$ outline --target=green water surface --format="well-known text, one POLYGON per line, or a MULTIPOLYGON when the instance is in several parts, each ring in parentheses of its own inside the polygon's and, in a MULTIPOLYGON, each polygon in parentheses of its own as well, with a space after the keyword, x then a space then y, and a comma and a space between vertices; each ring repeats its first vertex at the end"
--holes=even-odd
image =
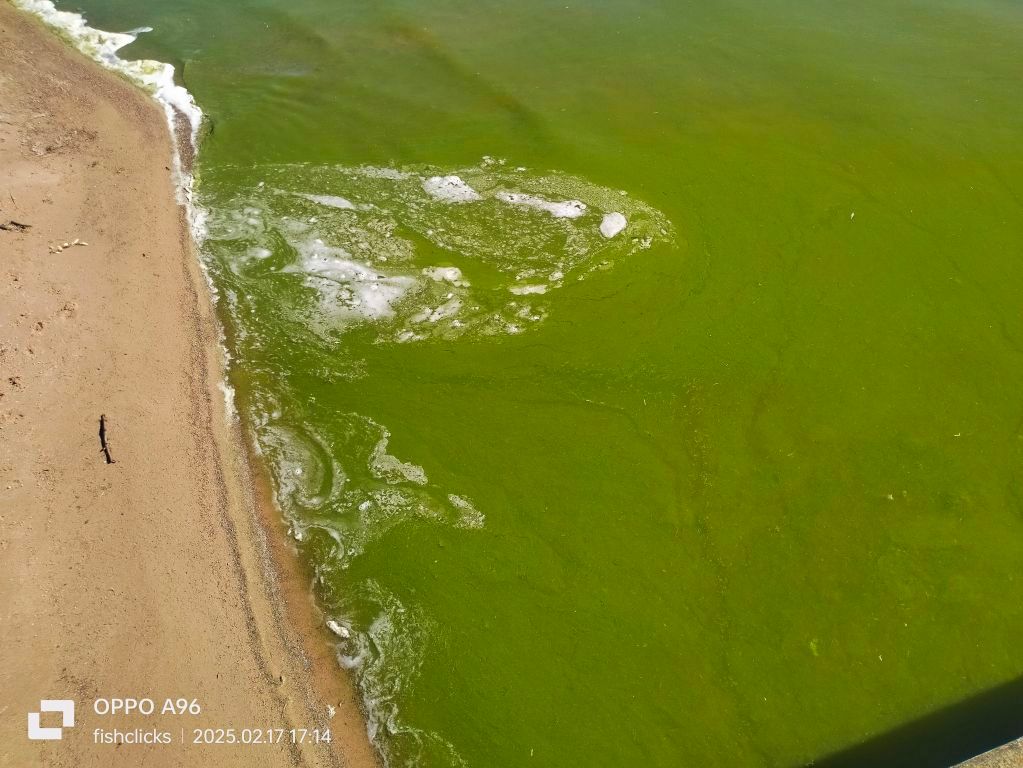
POLYGON ((79 0, 94 27, 155 27, 123 54, 172 61, 210 120, 198 164, 199 194, 214 221, 205 251, 221 295, 241 413, 267 454, 285 511, 320 575, 320 599, 354 637, 340 644, 376 713, 376 739, 393 766, 801 766, 1023 676, 1023 142, 1023 6, 1010 0, 712 0, 668 1, 176 0, 79 0), (541 176, 571 193, 586 183, 647 207, 657 229, 648 248, 624 248, 629 230, 608 243, 608 265, 587 262, 555 291, 525 299, 542 317, 515 333, 479 327, 398 343, 393 319, 337 322, 293 268, 300 256, 285 222, 316 218, 314 234, 331 245, 344 227, 379 215, 411 249, 413 265, 458 265, 488 303, 504 301, 499 259, 525 260, 561 246, 561 221, 535 210, 536 237, 517 244, 497 202, 440 206, 344 174, 359 166, 494 180, 484 155, 521 170, 524 191, 541 176), (433 219, 470 230, 487 257, 435 239, 433 219), (321 211, 295 194, 337 195, 377 209, 321 211), (362 500, 394 492, 386 512, 359 514, 362 500))

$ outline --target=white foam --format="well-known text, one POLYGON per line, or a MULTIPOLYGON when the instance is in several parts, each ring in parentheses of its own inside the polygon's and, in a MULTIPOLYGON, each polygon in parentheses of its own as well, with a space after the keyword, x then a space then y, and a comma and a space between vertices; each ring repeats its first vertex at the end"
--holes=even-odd
POLYGON ((418 729, 406 722, 398 704, 404 692, 414 685, 419 674, 431 638, 437 630, 437 626, 419 605, 406 605, 375 581, 368 580, 353 587, 351 591, 362 602, 376 605, 378 612, 365 630, 357 631, 345 644, 347 652, 340 656, 342 665, 355 671, 367 717, 367 731, 370 739, 378 746, 384 767, 437 765, 465 768, 467 764, 452 744, 435 733, 418 729))
POLYGON ((454 508, 459 511, 460 515, 458 526, 462 528, 477 529, 482 528, 485 524, 485 515, 477 509, 473 503, 467 498, 453 494, 449 494, 447 498, 454 508))
POLYGON ((344 639, 348 639, 351 634, 349 629, 334 620, 328 620, 325 625, 336 635, 344 639))
POLYGON ((609 239, 614 237, 623 231, 627 226, 628 222, 626 218, 623 214, 616 212, 611 212, 604 215, 600 226, 600 232, 604 237, 609 239))
POLYGON ((411 174, 398 169, 372 166, 362 166, 354 170, 362 177, 396 181, 401 181, 410 178, 411 174))
MULTIPOLYGON (((510 171, 493 162, 485 167, 422 171, 336 166, 283 165, 254 168, 250 186, 241 188, 236 177, 229 180, 230 198, 219 198, 217 183, 204 185, 216 212, 211 224, 214 257, 259 292, 265 272, 252 257, 239 258, 238 241, 279 254, 278 235, 301 255, 287 271, 305 273, 307 286, 318 291, 322 313, 311 312, 303 297, 288 308, 299 322, 313 325, 326 335, 357 322, 379 322, 377 342, 412 343, 428 340, 524 332, 547 317, 547 296, 594 270, 606 270, 654 241, 671 242, 671 225, 659 211, 610 189, 572 176, 510 171), (327 193, 336 206, 354 205, 361 214, 315 218, 295 198, 311 199, 310 190, 327 193), (630 237, 610 237, 598 227, 607 212, 615 212, 626 221, 630 237), (451 254, 438 264, 420 260, 436 253, 451 254), (431 204, 433 198, 464 203, 479 199, 482 204, 431 204), (525 310, 521 296, 535 300, 525 310)), ((621 226, 618 216, 611 216, 607 225, 621 226)))
POLYGON ((426 322, 435 323, 441 320, 457 316, 462 304, 461 300, 456 297, 451 297, 445 302, 435 308, 427 308, 411 318, 411 322, 426 322))
POLYGON ((224 399, 225 413, 226 420, 230 423, 234 421, 238 416, 235 404, 235 391, 233 387, 224 380, 218 381, 218 387, 221 391, 224 399))
POLYGON ((462 271, 456 267, 429 267, 422 270, 424 275, 437 282, 448 282, 454 284, 461 284, 468 285, 463 279, 462 271))
POLYGON ((394 483, 405 481, 424 486, 427 482, 426 473, 421 466, 408 462, 403 462, 387 452, 390 434, 386 428, 380 427, 381 435, 375 446, 369 461, 369 466, 373 474, 389 483, 394 483))
POLYGON ((340 196, 324 195, 316 195, 302 194, 301 197, 324 206, 345 210, 359 210, 361 206, 357 206, 349 200, 340 196))
MULTIPOLYGON (((178 116, 183 116, 189 125, 189 141, 193 156, 198 150, 198 136, 204 114, 190 93, 183 87, 175 83, 175 69, 170 64, 153 60, 124 60, 117 55, 118 51, 135 41, 139 34, 153 31, 151 27, 141 26, 123 33, 106 32, 89 26, 81 14, 58 10, 51 0, 12 0, 15 6, 38 17, 47 25, 57 30, 81 52, 105 67, 119 73, 151 95, 163 108, 173 147, 172 174, 176 189, 176 201, 184 207, 192 239, 199 250, 207 237, 207 212, 195 203, 193 175, 183 169, 177 128, 178 116)), ((200 267, 214 303, 219 295, 204 259, 199 259, 200 267)), ((218 343, 223 355, 227 355, 224 329, 217 323, 218 343)), ((233 398, 225 388, 225 405, 231 414, 235 413, 233 398)))
POLYGON ((80 14, 58 10, 51 0, 13 0, 16 6, 37 16, 46 24, 63 32, 71 41, 76 48, 106 67, 119 72, 151 94, 165 109, 174 136, 175 109, 187 118, 191 127, 191 140, 194 149, 202 117, 201 111, 188 91, 174 82, 174 67, 169 64, 152 60, 123 60, 116 55, 118 51, 136 40, 138 33, 152 30, 147 27, 140 27, 128 33, 113 33, 91 28, 80 14))
POLYGON ((551 201, 531 195, 518 193, 499 192, 494 195, 496 199, 510 204, 530 207, 550 213, 553 217, 573 219, 583 216, 587 210, 586 204, 578 200, 558 201, 551 201))
POLYGON ((395 306, 415 283, 414 279, 407 276, 382 274, 367 264, 353 260, 348 252, 343 249, 326 246, 319 241, 292 243, 300 255, 300 261, 284 268, 284 272, 297 272, 307 275, 306 284, 319 292, 322 306, 332 313, 375 320, 392 317, 395 312, 395 306))
POLYGON ((482 199, 480 195, 458 176, 454 175, 429 177, 422 182, 422 186, 425 192, 435 199, 445 202, 456 203, 464 203, 477 201, 482 199))
POLYGON ((528 284, 526 285, 517 285, 509 287, 508 290, 512 293, 518 295, 545 294, 549 287, 545 284, 528 284))

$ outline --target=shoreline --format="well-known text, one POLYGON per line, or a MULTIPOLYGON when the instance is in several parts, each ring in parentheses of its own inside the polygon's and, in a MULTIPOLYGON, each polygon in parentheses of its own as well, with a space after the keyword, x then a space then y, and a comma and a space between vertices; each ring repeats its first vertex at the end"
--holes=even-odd
MULTIPOLYGON (((0 64, 0 157, 13 171, 0 192, 0 217, 31 224, 23 233, 0 231, 7 281, 3 286, 0 319, 15 330, 2 343, 0 490, 11 513, 0 518, 8 579, 0 589, 1 641, 10 652, 0 680, 12 693, 3 716, 0 764, 76 764, 137 764, 143 757, 149 765, 378 765, 353 685, 337 662, 305 572, 284 534, 281 516, 269 497, 265 470, 254 460, 242 424, 225 412, 218 318, 191 236, 190 221, 171 184, 172 136, 156 102, 134 85, 75 51, 28 12, 0 3, 0 37, 11 54, 0 64), (158 749, 136 746, 115 750, 90 743, 89 727, 103 725, 87 706, 96 697, 172 695, 200 699, 204 712, 187 727, 329 727, 335 732, 331 745, 158 749), (57 744, 26 740, 24 718, 41 698, 78 699, 77 727, 57 744), (104 412, 116 464, 104 465, 94 453, 94 418, 104 412), (47 245, 91 227, 87 246, 54 251, 47 245)), ((155 724, 129 716, 116 726, 155 724)))
POLYGON ((335 642, 325 622, 325 613, 316 601, 313 585, 314 575, 308 563, 303 560, 288 532, 288 526, 274 499, 269 472, 256 452, 240 420, 234 420, 235 440, 250 482, 248 493, 252 499, 251 520, 262 549, 265 565, 263 573, 271 576, 268 587, 276 599, 273 604, 282 624, 290 630, 308 674, 311 690, 320 701, 328 703, 335 711, 331 719, 331 728, 342 732, 341 743, 348 746, 344 764, 353 768, 382 768, 382 760, 368 736, 366 718, 355 682, 340 665, 335 642))

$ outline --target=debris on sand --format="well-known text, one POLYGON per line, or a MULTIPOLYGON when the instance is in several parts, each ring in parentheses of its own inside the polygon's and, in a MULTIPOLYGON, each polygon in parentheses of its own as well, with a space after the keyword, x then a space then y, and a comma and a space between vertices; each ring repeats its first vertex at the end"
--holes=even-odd
POLYGON ((60 245, 53 245, 49 246, 50 254, 59 253, 68 248, 76 246, 88 246, 88 243, 76 238, 70 242, 65 242, 60 245))

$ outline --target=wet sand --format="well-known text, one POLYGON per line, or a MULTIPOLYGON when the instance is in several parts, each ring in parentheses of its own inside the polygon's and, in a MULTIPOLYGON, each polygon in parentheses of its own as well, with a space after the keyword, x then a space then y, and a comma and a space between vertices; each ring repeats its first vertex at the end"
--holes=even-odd
MULTIPOLYGON (((6 693, 0 709, 0 765, 92 766, 376 765, 351 685, 340 673, 324 625, 309 595, 308 580, 246 459, 241 431, 224 406, 216 318, 171 181, 172 147, 163 112, 141 92, 64 45, 37 21, 0 2, 0 401, 0 685, 6 693), (76 722, 59 741, 29 741, 26 717, 44 699, 74 699, 76 722), (236 729, 285 729, 277 744, 195 745, 194 729, 236 729), (93 708, 97 698, 152 698, 158 711, 152 715, 99 715, 93 708), (95 729, 170 733, 171 744, 96 744, 95 729), (292 744, 291 729, 331 729, 332 742, 292 744), (160 714, 166 698, 196 700, 200 714, 160 714), (101 415, 112 463, 107 463, 99 436, 101 415)), ((59 715, 42 714, 43 726, 58 725, 59 715)))

